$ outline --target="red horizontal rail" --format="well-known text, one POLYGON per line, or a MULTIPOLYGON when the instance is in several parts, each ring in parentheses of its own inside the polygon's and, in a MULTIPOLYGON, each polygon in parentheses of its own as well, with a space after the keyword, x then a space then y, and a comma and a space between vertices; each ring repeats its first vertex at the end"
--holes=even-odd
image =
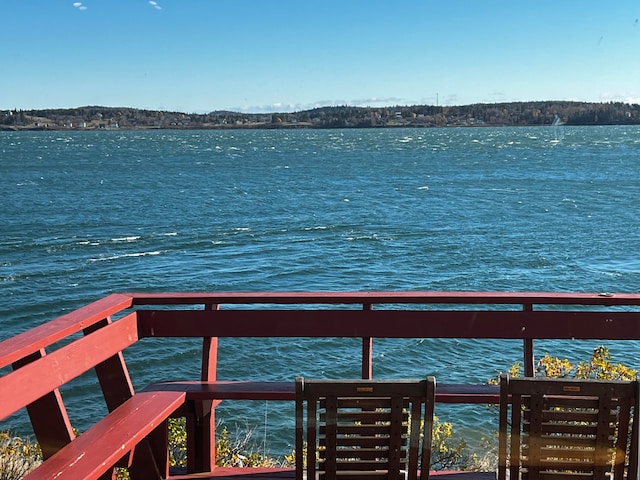
POLYGON ((640 312, 621 312, 513 311, 424 310, 420 311, 395 310, 138 310, 139 337, 322 337, 425 338, 488 338, 511 339, 604 339, 615 340, 640 339, 640 312))
POLYGON ((188 304, 320 304, 488 304, 583 305, 601 305, 605 306, 622 305, 633 305, 640 306, 640 293, 591 293, 537 292, 409 292, 402 292, 222 292, 200 293, 176 292, 150 293, 128 293, 133 299, 133 305, 188 304))
MULTIPOLYGON (((170 391, 185 392, 188 400, 262 400, 295 401, 295 382, 291 381, 215 381, 211 382, 193 381, 170 381, 152 384, 146 387, 144 391, 170 391)), ((499 403, 499 386, 486 384, 479 385, 467 384, 437 384, 436 391, 436 401, 443 403, 473 403, 482 404, 499 403)))
POLYGON ((124 309, 131 307, 132 303, 132 297, 126 294, 112 294, 69 313, 6 340, 0 342, 0 368, 4 367, 56 342, 82 330, 124 309))

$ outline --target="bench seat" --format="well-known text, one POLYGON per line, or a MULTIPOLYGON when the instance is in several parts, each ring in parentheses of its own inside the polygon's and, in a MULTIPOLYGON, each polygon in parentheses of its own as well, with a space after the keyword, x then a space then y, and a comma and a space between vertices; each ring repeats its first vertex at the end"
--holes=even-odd
POLYGON ((168 381, 155 383, 146 387, 144 391, 173 391, 184 392, 189 400, 272 400, 295 401, 295 382, 291 381, 168 381))
MULTIPOLYGON (((216 400, 270 400, 295 401, 295 381, 169 381, 155 383, 146 387, 145 391, 181 391, 186 393, 188 400, 193 401, 216 400)), ((477 384, 438 384, 436 388, 436 401, 442 403, 475 403, 482 404, 499 403, 499 385, 477 384)))
MULTIPOLYGON (((23 480, 59 480, 98 479, 151 434, 160 426, 165 430, 158 429, 158 433, 166 438, 166 420, 179 408, 184 404, 186 396, 184 392, 166 391, 144 391, 136 394, 85 432, 64 447, 36 469, 26 476, 23 480)), ((155 451, 155 464, 142 466, 156 472, 151 475, 142 475, 138 478, 151 479, 155 477, 166 478, 168 471, 168 452, 155 451)), ((166 451, 166 442, 162 448, 166 451)), ((153 452, 153 444, 149 447, 153 452)), ((144 460, 150 460, 148 455, 144 460)))

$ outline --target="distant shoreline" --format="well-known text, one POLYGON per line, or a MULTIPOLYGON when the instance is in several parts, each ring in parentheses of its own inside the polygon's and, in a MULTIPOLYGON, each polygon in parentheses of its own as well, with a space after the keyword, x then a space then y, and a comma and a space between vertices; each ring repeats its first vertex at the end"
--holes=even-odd
POLYGON ((640 105, 619 102, 597 103, 591 102, 541 101, 457 106, 440 106, 420 105, 377 108, 344 106, 323 107, 291 113, 247 113, 220 111, 198 114, 128 108, 92 106, 62 109, 24 110, 0 110, 0 131, 117 130, 166 130, 173 129, 196 130, 271 129, 387 128, 409 127, 414 128, 507 126, 596 125, 640 125, 640 105))

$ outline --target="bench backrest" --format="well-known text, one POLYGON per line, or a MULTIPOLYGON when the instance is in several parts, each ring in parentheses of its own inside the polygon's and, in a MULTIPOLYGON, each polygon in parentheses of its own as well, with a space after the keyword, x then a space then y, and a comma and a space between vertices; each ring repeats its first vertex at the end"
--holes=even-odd
POLYGON ((26 407, 37 440, 46 460, 75 437, 59 388, 92 368, 96 371, 108 410, 112 411, 133 395, 134 390, 121 352, 138 340, 137 314, 133 312, 112 323, 109 315, 130 305, 130 297, 122 295, 113 295, 0 343, 0 367, 11 365, 13 370, 0 377, 0 421, 26 407), (83 336, 76 337, 77 332, 82 332, 83 336))

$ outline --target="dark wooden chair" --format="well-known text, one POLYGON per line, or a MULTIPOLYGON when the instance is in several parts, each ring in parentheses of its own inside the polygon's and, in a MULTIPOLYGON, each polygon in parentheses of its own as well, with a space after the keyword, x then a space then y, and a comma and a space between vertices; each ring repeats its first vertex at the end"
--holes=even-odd
POLYGON ((507 476, 513 480, 565 480, 572 479, 617 480, 638 478, 638 422, 632 420, 632 412, 636 411, 638 399, 638 382, 534 378, 510 378, 505 375, 500 377, 500 403, 498 480, 506 480, 507 476))
POLYGON ((435 392, 435 378, 429 377, 424 380, 313 380, 296 378, 296 479, 302 480, 306 465, 307 480, 330 480, 342 478, 357 479, 429 479, 429 473, 435 392), (306 403, 306 446, 304 442, 305 419, 304 411, 306 403), (420 429, 424 421, 422 439, 420 429))

